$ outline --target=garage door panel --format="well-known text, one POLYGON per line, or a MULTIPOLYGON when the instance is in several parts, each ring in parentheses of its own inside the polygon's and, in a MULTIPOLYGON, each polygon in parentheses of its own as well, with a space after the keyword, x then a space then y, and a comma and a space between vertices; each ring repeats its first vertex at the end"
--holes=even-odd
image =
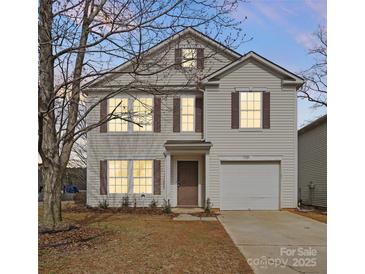
POLYGON ((262 163, 228 162, 222 162, 221 169, 221 210, 245 210, 249 209, 256 210, 275 210, 279 208, 279 163, 262 163))
POLYGON ((277 199, 273 198, 267 199, 247 198, 246 198, 241 202, 243 203, 237 204, 236 202, 230 201, 229 200, 223 205, 222 210, 275 210, 279 209, 277 207, 273 207, 273 204, 276 204, 277 200, 277 199))

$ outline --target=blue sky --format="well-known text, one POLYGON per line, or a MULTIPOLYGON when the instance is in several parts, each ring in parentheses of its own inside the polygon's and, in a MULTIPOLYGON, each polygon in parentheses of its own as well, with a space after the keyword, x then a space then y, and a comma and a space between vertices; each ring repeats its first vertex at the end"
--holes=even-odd
MULTIPOLYGON (((327 17, 327 5, 325 0, 252 0, 247 3, 241 3, 239 7, 233 16, 238 19, 247 18, 242 25, 244 31, 248 37, 253 37, 253 40, 243 44, 238 49, 239 52, 244 53, 251 50, 255 51, 276 63, 288 69, 293 72, 299 72, 309 67, 313 61, 312 57, 307 54, 308 49, 313 43, 312 33, 316 30, 319 24, 326 25, 327 17)), ((326 112, 326 108, 313 109, 312 104, 303 100, 298 100, 298 127, 309 122, 322 115, 326 112)))

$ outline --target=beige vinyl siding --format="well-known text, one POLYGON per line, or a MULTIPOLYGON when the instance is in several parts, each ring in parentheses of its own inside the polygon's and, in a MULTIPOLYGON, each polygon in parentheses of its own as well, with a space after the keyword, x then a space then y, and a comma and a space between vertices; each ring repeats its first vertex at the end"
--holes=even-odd
MULTIPOLYGON (((204 70, 199 72, 199 78, 215 71, 234 60, 233 57, 219 51, 219 53, 208 45, 203 40, 189 36, 183 36, 180 40, 178 45, 171 43, 158 52, 145 58, 144 63, 154 62, 158 61, 164 67, 171 65, 170 69, 155 76, 149 77, 139 77, 138 80, 161 86, 174 85, 174 91, 166 91, 166 87, 161 95, 161 133, 147 132, 135 132, 131 133, 115 132, 100 133, 99 128, 95 129, 88 133, 87 158, 87 203, 91 206, 97 206, 105 197, 99 195, 100 180, 99 175, 99 164, 100 160, 118 159, 156 159, 161 160, 161 195, 146 195, 145 201, 145 205, 149 203, 152 198, 157 199, 160 206, 165 196, 165 160, 164 155, 165 149, 163 145, 168 140, 201 140, 204 133, 186 132, 173 133, 173 96, 189 95, 202 96, 202 92, 192 91, 179 91, 178 87, 184 87, 188 84, 195 86, 195 77, 175 69, 173 65, 175 61, 175 47, 204 47, 204 55, 210 57, 205 59, 204 70)), ((97 88, 119 87, 130 83, 134 79, 127 74, 121 74, 105 81, 100 84, 97 88)), ((94 87, 94 90, 89 90, 89 95, 87 99, 88 104, 92 104, 91 103, 107 94, 107 89, 102 91, 94 87)), ((91 124, 99 121, 100 106, 98 106, 87 116, 87 123, 91 124)), ((122 194, 109 194, 107 198, 111 206, 120 206, 122 194)), ((142 206, 142 201, 139 195, 130 195, 131 200, 136 196, 138 206, 142 206)), ((144 93, 128 92, 130 96, 137 96, 144 93)), ((125 92, 119 96, 126 96, 125 92)))
POLYGON ((296 95, 295 88, 282 88, 281 79, 255 62, 244 62, 242 66, 221 79, 219 87, 208 87, 205 93, 206 107, 206 140, 213 144, 207 159, 207 197, 211 198, 214 207, 220 208, 220 160, 225 157, 258 157, 264 160, 272 158, 281 159, 280 170, 280 208, 295 208, 297 204, 297 159, 296 152, 297 146, 296 95), (231 94, 236 88, 266 91, 270 92, 271 108, 271 128, 247 130, 243 129, 231 129, 231 94))
MULTIPOLYGON (((231 56, 229 57, 225 54, 223 54, 212 48, 204 41, 190 36, 185 36, 176 42, 172 42, 156 53, 151 54, 144 58, 141 62, 142 63, 141 68, 144 70, 146 64, 150 63, 159 65, 160 66, 158 70, 164 69, 165 70, 154 75, 148 76, 131 76, 128 74, 119 75, 110 79, 103 84, 103 86, 113 86, 126 85, 133 81, 140 81, 144 83, 148 83, 154 85, 166 86, 167 85, 179 85, 183 86, 188 85, 195 85, 196 81, 196 76, 202 77, 215 71, 234 60, 231 56), (181 69, 177 70, 174 66, 175 60, 175 48, 204 48, 204 54, 205 58, 204 63, 204 71, 198 71, 197 75, 190 73, 188 69, 183 70, 181 69)), ((126 67, 123 71, 130 71, 132 67, 126 67)), ((157 70, 152 67, 148 73, 155 71, 157 70)), ((141 73, 147 73, 147 71, 142 71, 141 73)))
MULTIPOLYGON (((185 93, 167 93, 162 97, 161 104, 161 133, 149 132, 135 132, 131 133, 115 132, 100 133, 99 128, 93 130, 88 133, 88 145, 87 153, 88 157, 87 166, 87 204, 93 206, 97 206, 99 201, 105 198, 99 195, 99 164, 100 160, 127 159, 154 159, 161 160, 161 195, 154 195, 146 194, 145 204, 149 202, 153 197, 159 201, 160 206, 164 196, 165 171, 164 150, 165 152, 164 143, 168 140, 200 140, 202 137, 202 133, 189 132, 177 133, 173 133, 173 126, 172 105, 173 97, 184 94, 185 93)), ((99 121, 99 106, 97 106, 86 119, 89 124, 99 121)), ((122 194, 109 194, 108 199, 110 205, 119 206, 121 201, 122 194)), ((89 104, 101 96, 105 96, 106 93, 98 92, 90 95, 87 99, 89 104)), ((138 205, 142 207, 142 201, 139 194, 136 194, 138 205)), ((188 93, 197 96, 202 96, 198 91, 188 93)), ((139 96, 136 92, 133 96, 139 96)), ((132 199, 134 195, 129 195, 132 199)))
MULTIPOLYGON (((219 82, 219 87, 207 86, 204 92, 182 90, 188 84, 195 88, 197 79, 216 71, 233 61, 233 57, 223 53, 219 54, 212 48, 200 39, 195 40, 187 36, 183 36, 178 45, 171 43, 158 52, 145 58, 145 63, 157 61, 162 62, 162 66, 171 65, 170 69, 151 77, 139 77, 140 82, 150 85, 156 85, 164 87, 161 103, 161 132, 135 132, 131 133, 117 132, 100 133, 99 127, 88 133, 87 194, 87 204, 95 207, 105 196, 99 196, 100 183, 99 178, 99 164, 101 160, 128 159, 154 159, 161 160, 161 195, 146 194, 144 205, 148 205, 152 198, 157 199, 160 206, 164 197, 172 200, 176 205, 176 183, 172 177, 166 193, 165 184, 165 174, 172 173, 173 178, 175 173, 173 165, 170 171, 166 172, 165 152, 164 143, 168 140, 205 140, 212 143, 211 150, 204 160, 200 160, 205 166, 205 174, 201 174, 204 178, 199 186, 201 187, 199 196, 203 205, 203 198, 210 198, 214 208, 220 208, 220 162, 223 158, 232 157, 260 157, 264 161, 274 158, 280 162, 280 208, 295 207, 297 203, 297 124, 296 94, 295 87, 282 87, 282 76, 273 73, 254 61, 246 61, 233 72, 228 72, 219 82), (231 129, 231 94, 236 88, 270 92, 271 102, 271 128, 250 130, 231 129), (204 96, 204 133, 188 132, 173 133, 173 97, 183 95, 204 96), (210 57, 205 59, 204 70, 194 77, 174 68, 175 48, 204 47, 204 55, 210 57)), ((106 95, 109 89, 129 84, 134 79, 126 74, 115 75, 90 91, 87 100, 89 104, 106 95)), ((123 194, 109 194, 107 198, 111 206, 120 206, 123 194)), ((99 121, 100 110, 98 105, 87 118, 87 123, 91 124, 99 121)), ((132 203, 135 196, 138 206, 142 205, 140 194, 130 196, 132 203)), ((130 91, 129 96, 138 96, 142 94, 130 91)), ((171 158, 171 164, 175 165, 175 157, 171 158)))
POLYGON ((322 207, 327 207, 327 123, 325 122, 303 133, 298 135, 298 171, 299 189, 300 197, 304 203, 322 207), (308 186, 311 181, 315 187, 312 191, 312 197, 310 197, 310 191, 308 186))

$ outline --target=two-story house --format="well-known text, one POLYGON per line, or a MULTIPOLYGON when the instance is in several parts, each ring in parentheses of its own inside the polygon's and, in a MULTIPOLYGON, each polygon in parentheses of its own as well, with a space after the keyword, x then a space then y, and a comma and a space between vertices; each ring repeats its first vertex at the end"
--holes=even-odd
POLYGON ((87 205, 96 206, 105 199, 112 206, 120 206, 123 195, 128 195, 131 199, 135 198, 138 206, 146 206, 154 198, 161 206, 163 199, 170 200, 172 207, 202 207, 208 197, 215 209, 225 210, 271 210, 297 207, 297 101, 296 92, 303 82, 301 78, 276 64, 253 52, 242 55, 226 47, 192 28, 187 28, 153 47, 144 54, 146 70, 163 63, 166 68, 156 73, 138 75, 131 73, 135 65, 134 61, 126 62, 109 74, 97 79, 86 87, 88 105, 115 91, 116 95, 104 101, 94 109, 88 117, 87 123, 96 123, 113 110, 129 115, 133 112, 133 123, 120 119, 112 120, 88 133, 87 163, 87 205))

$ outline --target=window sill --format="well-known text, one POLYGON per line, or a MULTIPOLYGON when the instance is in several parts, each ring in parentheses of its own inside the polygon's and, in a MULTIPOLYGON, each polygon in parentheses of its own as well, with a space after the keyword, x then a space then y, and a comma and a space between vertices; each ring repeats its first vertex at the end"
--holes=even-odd
POLYGON ((239 128, 238 131, 241 132, 262 132, 265 130, 262 128, 239 128))
POLYGON ((143 194, 145 195, 145 197, 157 196, 155 194, 151 193, 112 193, 108 193, 108 196, 118 196, 133 195, 137 197, 135 198, 143 198, 141 197, 142 195, 143 194))
POLYGON ((148 131, 144 132, 140 131, 142 132, 130 132, 115 131, 111 132, 105 132, 100 134, 110 134, 115 135, 113 134, 122 135, 144 135, 155 134, 162 133, 160 132, 148 131))
POLYGON ((192 68, 188 67, 178 67, 180 68, 176 68, 175 70, 185 73, 194 73, 203 71, 204 69, 199 68, 195 67, 192 68))

